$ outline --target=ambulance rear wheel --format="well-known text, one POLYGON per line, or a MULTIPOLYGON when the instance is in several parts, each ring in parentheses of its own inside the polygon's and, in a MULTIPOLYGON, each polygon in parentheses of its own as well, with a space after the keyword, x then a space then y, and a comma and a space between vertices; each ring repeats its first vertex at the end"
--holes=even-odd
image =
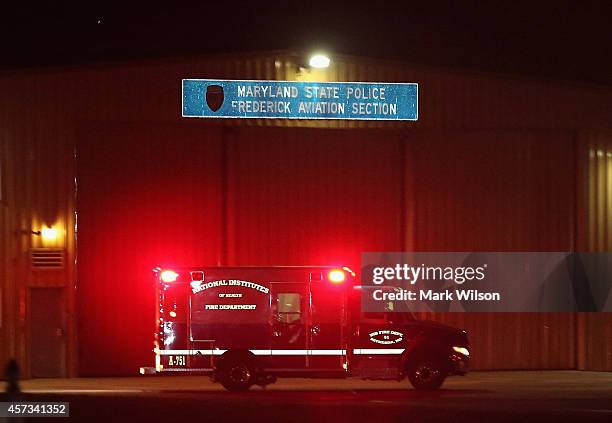
POLYGON ((445 368, 440 361, 428 359, 424 359, 418 361, 409 367, 408 372, 408 378, 415 389, 420 390, 435 390, 441 387, 447 375, 445 368))
POLYGON ((249 362, 240 360, 231 360, 230 362, 224 363, 224 366, 219 371, 219 380, 224 387, 230 391, 246 391, 254 384, 255 378, 255 369, 249 362))

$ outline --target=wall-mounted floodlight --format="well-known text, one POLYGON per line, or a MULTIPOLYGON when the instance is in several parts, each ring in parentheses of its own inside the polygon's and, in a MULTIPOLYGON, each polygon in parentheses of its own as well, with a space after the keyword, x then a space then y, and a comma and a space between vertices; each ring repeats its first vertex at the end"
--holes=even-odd
POLYGON ((43 239, 43 241, 54 241, 57 239, 59 234, 57 229, 53 227, 43 227, 41 231, 41 235, 43 239))
POLYGON ((309 64, 310 67, 320 69, 329 67, 330 63, 330 59, 327 55, 321 54, 315 54, 310 57, 309 64))

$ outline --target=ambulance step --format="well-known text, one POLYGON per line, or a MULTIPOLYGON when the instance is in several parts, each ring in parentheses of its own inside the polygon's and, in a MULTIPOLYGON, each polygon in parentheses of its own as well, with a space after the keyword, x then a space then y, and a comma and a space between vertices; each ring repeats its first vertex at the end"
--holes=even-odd
POLYGON ((155 367, 140 367, 139 372, 139 374, 144 375, 151 375, 156 374, 156 370, 155 367))

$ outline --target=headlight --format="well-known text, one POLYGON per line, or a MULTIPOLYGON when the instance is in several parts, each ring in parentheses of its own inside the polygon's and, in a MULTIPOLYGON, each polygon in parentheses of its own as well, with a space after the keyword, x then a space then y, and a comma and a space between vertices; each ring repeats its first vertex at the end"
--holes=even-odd
POLYGON ((467 348, 463 347, 453 346, 453 350, 456 352, 457 352, 466 356, 469 356, 469 351, 467 348))

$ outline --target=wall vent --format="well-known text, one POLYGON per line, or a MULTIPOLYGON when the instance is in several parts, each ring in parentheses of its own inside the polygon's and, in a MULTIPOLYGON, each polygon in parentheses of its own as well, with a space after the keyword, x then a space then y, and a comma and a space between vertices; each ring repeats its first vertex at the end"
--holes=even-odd
POLYGON ((64 268, 65 249, 43 248, 31 249, 31 267, 36 270, 55 270, 64 268))

